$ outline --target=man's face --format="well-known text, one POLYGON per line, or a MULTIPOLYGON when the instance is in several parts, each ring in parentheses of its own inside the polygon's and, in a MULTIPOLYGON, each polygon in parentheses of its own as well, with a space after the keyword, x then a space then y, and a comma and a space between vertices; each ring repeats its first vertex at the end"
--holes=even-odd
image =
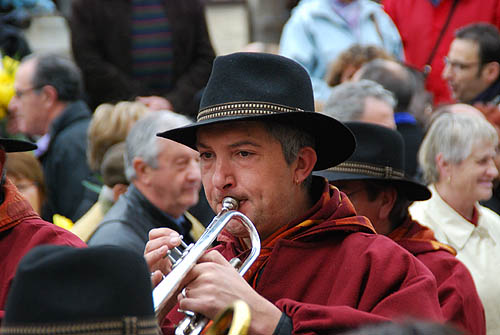
POLYGON ((453 96, 457 101, 464 102, 469 102, 482 92, 489 87, 490 83, 485 77, 485 72, 480 63, 479 54, 479 47, 477 43, 473 41, 464 39, 455 39, 450 46, 442 76, 448 83, 452 91, 453 96))
POLYGON ((149 168, 150 185, 154 198, 153 203, 162 210, 175 217, 179 217, 183 213, 190 207, 194 205, 198 202, 199 193, 201 185, 201 179, 199 165, 199 156, 196 151, 188 147, 170 140, 162 139, 158 139, 158 143, 160 150, 157 158, 158 164, 157 169, 149 168))
POLYGON ((382 100, 372 97, 366 97, 364 105, 364 110, 361 118, 359 121, 376 124, 378 125, 387 127, 392 129, 396 129, 396 126, 394 118, 394 111, 391 105, 382 100))
POLYGON ((15 118, 18 131, 24 134, 32 136, 35 135, 44 135, 48 130, 48 115, 43 106, 43 97, 44 93, 38 88, 33 87, 32 83, 32 79, 35 69, 36 63, 33 59, 21 64, 17 70, 14 84, 15 94, 9 104, 9 110, 15 114, 15 118))
MULTIPOLYGON (((271 136, 260 122, 233 122, 229 124, 222 124, 202 127, 197 133, 197 147, 200 153, 202 179, 208 201, 214 211, 220 212, 222 199, 227 196, 232 196, 240 201, 239 211, 245 214, 254 224, 259 232, 261 239, 264 239, 274 232, 276 228, 289 222, 296 210, 286 200, 288 192, 293 188, 293 168, 286 163, 280 142, 271 136)), ((245 230, 240 223, 234 220, 225 227, 235 236, 243 237, 247 235, 245 230)))
POLYGON ((367 192, 365 190, 365 184, 363 181, 353 180, 341 181, 329 182, 336 186, 340 190, 345 193, 355 208, 357 215, 364 216, 368 218, 371 222, 377 231, 381 231, 379 224, 379 216, 377 200, 371 201, 368 196, 367 192))

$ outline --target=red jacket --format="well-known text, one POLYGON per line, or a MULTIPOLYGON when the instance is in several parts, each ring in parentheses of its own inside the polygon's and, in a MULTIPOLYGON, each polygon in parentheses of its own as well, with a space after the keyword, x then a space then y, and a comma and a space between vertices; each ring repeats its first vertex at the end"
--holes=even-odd
POLYGON ((432 230, 419 224, 418 222, 408 219, 405 223, 392 232, 389 237, 395 241, 414 255, 429 268, 436 278, 440 303, 445 320, 459 326, 469 334, 479 335, 486 334, 486 323, 483 305, 479 297, 472 277, 466 266, 455 257, 456 252, 449 246, 439 243, 435 238, 432 230))
POLYGON ((64 245, 79 247, 86 247, 85 243, 75 235, 64 229, 54 225, 41 219, 33 210, 26 199, 20 194, 10 180, 7 179, 4 187, 5 193, 5 200, 0 206, 0 322, 4 315, 4 308, 11 283, 17 269, 17 266, 23 256, 31 249, 36 246, 45 244, 64 245))
MULTIPOLYGON (((399 30, 402 40, 407 63, 422 70, 428 59, 434 45, 450 11, 453 0, 442 0, 438 6, 433 6, 430 0, 383 0, 383 7, 392 19, 399 30)), ((434 103, 451 102, 451 93, 446 82, 441 77, 444 66, 443 59, 447 54, 456 29, 475 22, 489 22, 500 28, 500 0, 459 0, 456 8, 431 64, 432 69, 427 79, 426 88, 434 94, 434 103)))
MULTIPOLYGON (((406 316, 426 319, 441 320, 442 316, 438 300, 435 279, 428 269, 412 255, 385 236, 375 234, 371 225, 366 218, 357 216, 350 202, 335 187, 325 191, 317 203, 305 216, 288 226, 291 227, 309 219, 316 223, 276 242, 262 271, 256 271, 260 274, 254 288, 260 294, 272 302, 293 320, 293 334, 331 334, 369 323, 379 322, 406 316)), ((218 240, 222 243, 217 248, 227 260, 240 255, 240 244, 230 236, 224 235, 218 240)), ((173 333, 172 323, 177 323, 183 316, 174 307, 168 316, 163 329, 166 334, 173 333)))

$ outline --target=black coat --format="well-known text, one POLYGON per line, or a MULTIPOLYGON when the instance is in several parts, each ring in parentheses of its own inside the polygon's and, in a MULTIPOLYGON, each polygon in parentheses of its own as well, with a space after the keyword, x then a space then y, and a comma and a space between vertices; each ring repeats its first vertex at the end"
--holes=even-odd
MULTIPOLYGON (((89 194, 81 182, 91 175, 86 156, 87 142, 87 130, 90 122, 91 114, 86 104, 81 100, 68 105, 60 116, 53 121, 50 127, 50 143, 48 149, 40 158, 42 164, 47 191, 47 200, 43 209, 43 218, 51 222, 54 214, 60 214, 75 222, 80 216, 79 208, 85 196, 89 194)), ((90 205, 98 199, 96 193, 89 202, 90 205)))
POLYGON ((190 234, 192 224, 186 217, 181 228, 175 223, 171 217, 167 215, 155 206, 131 183, 126 193, 122 195, 106 214, 97 229, 88 242, 88 246, 101 245, 115 245, 127 248, 135 251, 142 255, 144 251, 145 246, 149 239, 148 234, 151 229, 156 228, 165 227, 175 230, 184 236, 184 241, 188 244, 194 241, 190 234))

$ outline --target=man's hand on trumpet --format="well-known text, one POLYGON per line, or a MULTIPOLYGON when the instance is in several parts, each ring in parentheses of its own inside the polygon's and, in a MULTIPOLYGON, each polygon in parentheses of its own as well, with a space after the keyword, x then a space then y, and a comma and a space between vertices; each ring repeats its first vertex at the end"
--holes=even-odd
POLYGON ((157 286, 163 278, 163 276, 167 275, 170 271, 172 265, 167 256, 168 249, 169 250, 180 245, 181 241, 179 234, 174 230, 167 228, 160 228, 156 229, 152 229, 149 233, 149 240, 146 245, 144 253, 145 259, 152 274, 151 278, 153 287, 157 286))
MULTIPOLYGON (((251 322, 249 334, 272 334, 282 314, 280 310, 270 302, 259 294, 244 280, 233 266, 217 251, 209 251, 199 259, 199 261, 187 275, 183 281, 184 290, 177 295, 180 309, 187 310, 202 314, 211 319, 215 317, 218 312, 226 308, 238 299, 245 301, 250 307, 252 315, 252 320, 259 320, 255 322, 251 322)), ((165 256, 168 249, 179 245, 180 241, 177 233, 165 228, 159 228, 150 231, 150 241, 146 244, 145 257, 153 276, 152 280, 155 287, 161 280, 163 275, 169 274, 171 264, 165 256)), ((173 303, 169 302, 169 309, 173 308, 173 303)))

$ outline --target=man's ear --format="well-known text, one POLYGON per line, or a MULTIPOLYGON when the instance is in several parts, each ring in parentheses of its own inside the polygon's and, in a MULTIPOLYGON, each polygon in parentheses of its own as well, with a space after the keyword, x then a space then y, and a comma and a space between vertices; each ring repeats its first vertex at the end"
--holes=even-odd
POLYGON ((379 210, 379 219, 382 221, 389 220, 389 215, 393 208, 398 196, 398 193, 395 187, 389 187, 385 189, 379 194, 380 199, 379 204, 380 205, 379 210))
POLYGON ((46 85, 42 87, 40 91, 40 94, 44 94, 43 101, 48 103, 53 104, 58 101, 58 93, 54 86, 48 85, 46 85))
POLYGON ((299 150, 295 164, 294 183, 301 184, 312 172, 315 165, 317 161, 317 157, 316 152, 312 147, 304 147, 299 150))
POLYGON ((489 83, 493 83, 494 82, 499 78, 500 74, 500 64, 497 62, 492 61, 488 63, 483 66, 482 73, 483 78, 489 83))
POLYGON ((132 164, 135 171, 136 176, 135 180, 143 184, 148 184, 150 183, 152 178, 150 173, 151 169, 151 167, 140 157, 136 157, 135 159, 134 157, 132 164))

